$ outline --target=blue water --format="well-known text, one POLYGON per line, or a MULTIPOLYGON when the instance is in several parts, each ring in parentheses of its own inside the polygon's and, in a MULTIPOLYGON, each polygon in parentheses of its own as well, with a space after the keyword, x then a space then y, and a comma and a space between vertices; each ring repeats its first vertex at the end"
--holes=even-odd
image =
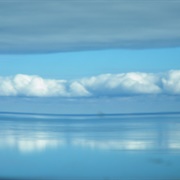
POLYGON ((148 180, 152 179, 157 180, 171 180, 180 179, 180 115, 171 113, 149 114, 145 114, 103 115, 103 114, 91 116, 75 115, 70 116, 66 115, 62 116, 55 115, 35 114, 28 114, 0 113, 0 178, 25 179, 99 179, 105 180, 118 179, 129 180, 133 179, 144 180, 148 180))

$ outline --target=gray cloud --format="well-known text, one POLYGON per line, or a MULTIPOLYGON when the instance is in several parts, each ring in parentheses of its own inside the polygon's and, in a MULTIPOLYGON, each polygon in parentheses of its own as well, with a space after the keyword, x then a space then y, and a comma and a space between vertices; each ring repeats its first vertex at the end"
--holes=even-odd
POLYGON ((144 0, 146 1, 136 0, 132 1, 114 0, 110 1, 106 0, 96 1, 83 0, 85 1, 44 0, 34 1, 27 0, 23 1, 0 1, 0 53, 40 53, 85 50, 111 48, 150 48, 173 47, 180 46, 180 1, 162 1, 160 0, 156 1, 144 0))
POLYGON ((19 74, 13 77, 0 77, 0 96, 24 96, 47 97, 84 97, 100 97, 105 96, 109 97, 118 96, 150 95, 155 94, 180 95, 180 70, 172 70, 165 73, 152 74, 154 73, 145 73, 135 72, 116 74, 104 74, 97 76, 75 80, 70 80, 44 79, 42 77, 36 76, 19 74))

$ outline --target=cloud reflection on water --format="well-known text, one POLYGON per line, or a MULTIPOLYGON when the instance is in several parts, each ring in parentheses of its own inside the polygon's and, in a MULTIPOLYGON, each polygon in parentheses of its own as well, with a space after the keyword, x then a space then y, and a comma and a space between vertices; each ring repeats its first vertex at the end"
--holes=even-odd
POLYGON ((2 138, 1 136, 0 141, 0 147, 4 147, 17 148, 19 151, 24 153, 38 151, 42 151, 48 148, 56 148, 60 146, 65 144, 65 140, 55 139, 42 138, 37 135, 37 136, 30 137, 22 135, 22 137, 16 137, 12 135, 8 135, 2 138))
POLYGON ((180 122, 178 122, 178 118, 174 118, 174 122, 173 120, 168 118, 163 120, 158 120, 147 119, 149 120, 137 119, 132 122, 132 119, 104 121, 79 121, 75 120, 69 121, 50 121, 48 120, 39 122, 37 121, 17 121, 17 122, 9 120, 8 121, 0 120, 0 148, 13 148, 18 149, 21 153, 40 152, 47 149, 56 149, 64 147, 84 148, 104 150, 165 150, 169 151, 174 150, 180 150, 180 122))
POLYGON ((133 141, 127 140, 123 141, 119 140, 108 140, 100 141, 92 140, 80 139, 76 139, 73 141, 73 145, 77 146, 86 147, 93 149, 97 149, 116 150, 144 150, 148 149, 152 147, 152 145, 145 141, 133 141))

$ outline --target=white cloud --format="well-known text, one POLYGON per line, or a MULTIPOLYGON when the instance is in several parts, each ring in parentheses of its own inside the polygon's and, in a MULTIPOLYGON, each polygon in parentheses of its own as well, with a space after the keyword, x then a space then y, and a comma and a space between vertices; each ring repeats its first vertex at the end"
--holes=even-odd
POLYGON ((12 80, 15 86, 15 88, 20 95, 37 96, 52 96, 57 95, 62 96, 66 96, 66 92, 65 90, 64 83, 66 83, 66 81, 62 80, 56 80, 44 79, 38 76, 31 76, 19 74, 14 77, 13 80, 12 80))
POLYGON ((17 2, 9 1, 4 1, 0 2, 0 10, 1 14, 0 21, 0 53, 34 53, 83 50, 111 48, 151 48, 180 46, 180 1, 141 1, 137 0, 131 1, 118 0, 109 1, 105 0, 97 1, 91 1, 87 0, 79 1, 55 1, 57 0, 35 1, 26 0, 17 2))
POLYGON ((66 97, 73 96, 86 96, 89 94, 88 93, 84 87, 83 87, 79 84, 75 82, 71 83, 73 84, 68 84, 69 83, 65 80, 64 80, 44 79, 38 76, 33 76, 27 75, 19 74, 14 77, 7 77, 5 78, 1 77, 0 80, 0 95, 3 96, 35 96, 39 97, 54 96, 66 97), (65 86, 67 86, 69 85, 69 89, 65 86))
POLYGON ((83 78, 76 80, 70 80, 44 79, 41 77, 33 75, 27 75, 19 74, 13 77, 0 77, 0 96, 26 96, 47 97, 51 97, 55 96, 60 97, 87 97, 108 96, 106 97, 115 96, 127 96, 138 95, 159 94, 180 95, 180 70, 172 70, 165 73, 145 73, 135 72, 116 74, 104 74, 87 78, 83 78))
POLYGON ((68 95, 73 96, 89 96, 90 94, 82 84, 76 81, 74 83, 73 81, 70 85, 70 94, 68 95))
POLYGON ((158 77, 154 74, 141 73, 135 72, 131 72, 133 73, 115 74, 116 75, 110 74, 106 74, 94 77, 88 78, 86 78, 81 81, 89 90, 99 94, 100 95, 115 95, 142 94, 153 94, 160 93, 161 91, 160 87, 158 85, 158 81, 159 81, 158 77))
POLYGON ((162 80, 164 88, 164 90, 168 92, 168 93, 180 95, 180 71, 178 70, 171 70, 162 80))

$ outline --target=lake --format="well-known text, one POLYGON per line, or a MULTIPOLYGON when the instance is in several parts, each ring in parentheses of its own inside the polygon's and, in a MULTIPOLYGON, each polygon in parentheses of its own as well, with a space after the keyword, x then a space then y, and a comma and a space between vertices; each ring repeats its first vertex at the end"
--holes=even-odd
POLYGON ((35 114, 7 113, 0 113, 0 178, 15 179, 76 179, 123 180, 147 180, 175 180, 180 179, 180 114, 162 114, 106 115, 102 114, 96 115, 57 115, 35 114))

